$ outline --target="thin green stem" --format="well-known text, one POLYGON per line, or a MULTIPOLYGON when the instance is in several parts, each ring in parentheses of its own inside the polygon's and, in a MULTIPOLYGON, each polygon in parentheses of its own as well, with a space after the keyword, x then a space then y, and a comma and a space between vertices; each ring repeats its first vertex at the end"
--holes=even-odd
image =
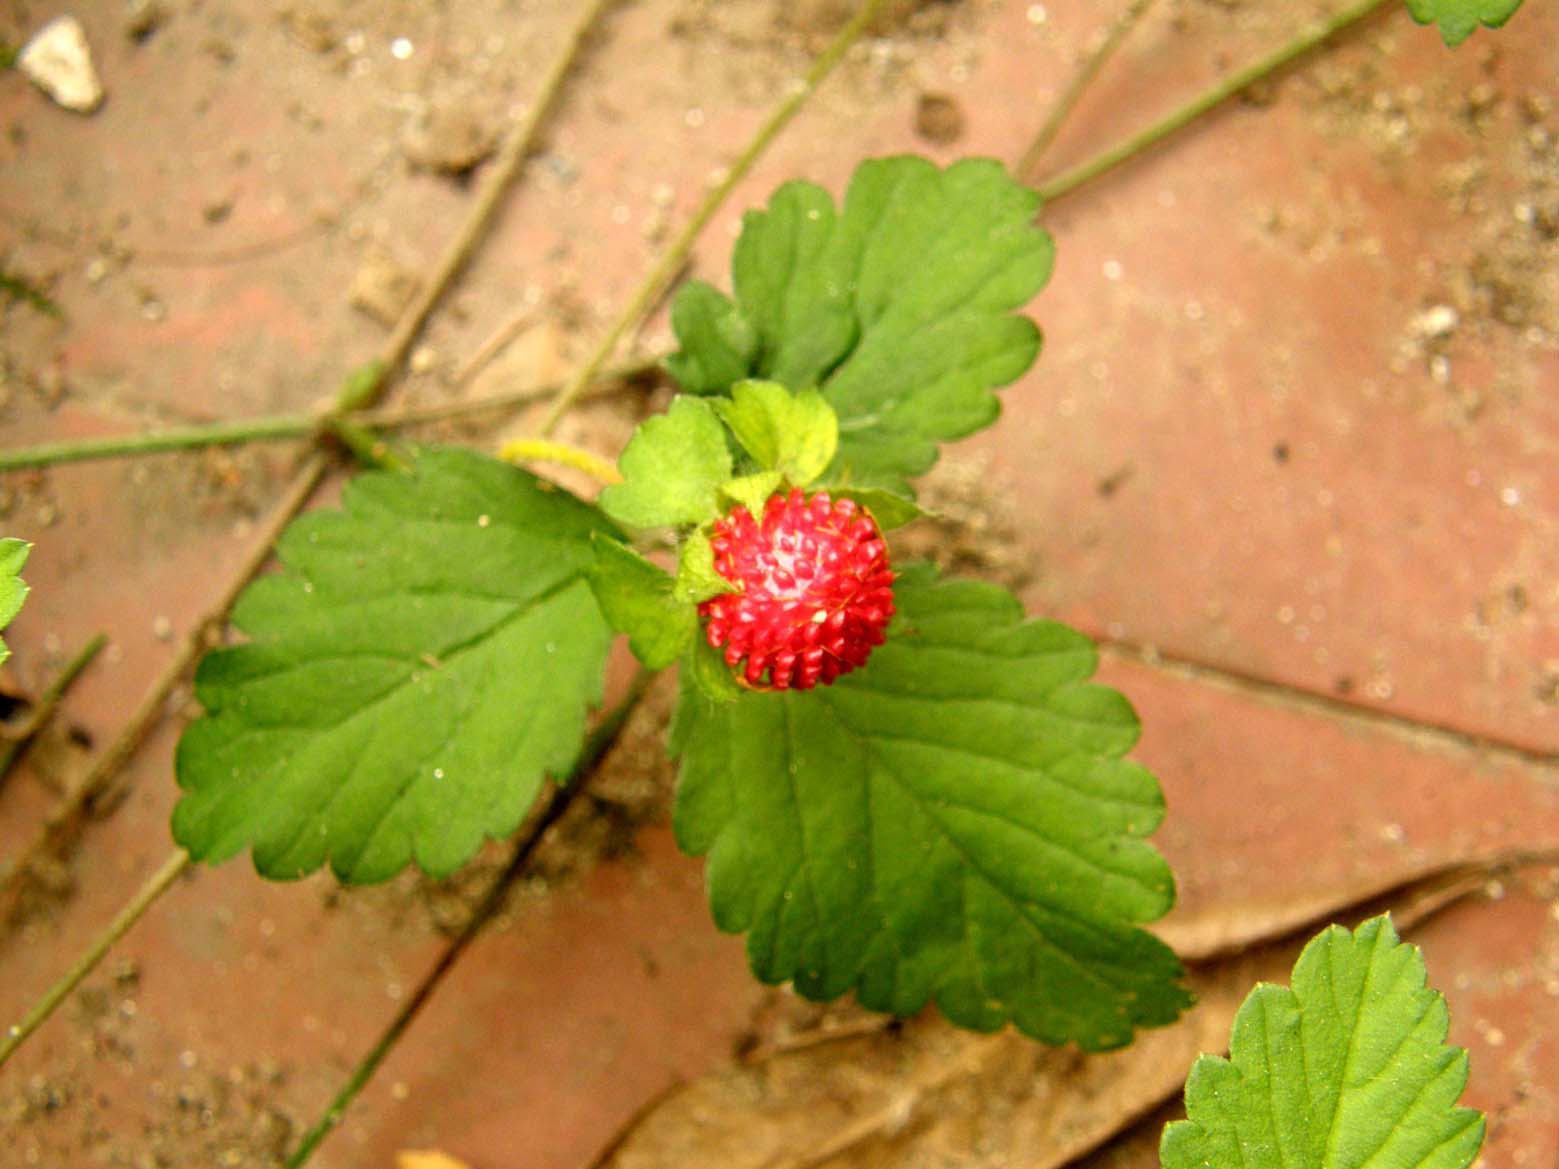
POLYGON ((1329 38, 1360 22, 1385 5, 1389 0, 1363 0, 1315 24, 1279 49, 1225 78, 1149 127, 1036 188, 1045 203, 1053 202, 1148 150, 1237 94, 1315 49, 1329 38))
POLYGON ((555 788, 501 875, 494 881, 460 933, 450 943, 345 1082, 334 1099, 285 1164, 285 1169, 301 1169, 341 1119, 456 962, 501 908, 511 887, 525 872, 543 837, 585 790, 598 765, 616 741, 629 715, 647 690, 655 675, 640 667, 623 699, 605 715, 588 739, 579 759, 566 780, 555 788))
POLYGON ((1039 159, 1054 141, 1065 122, 1099 72, 1153 5, 1156 0, 1132 0, 1130 6, 1110 28, 1101 42, 1078 70, 1066 88, 1057 99, 1045 121, 1016 165, 1015 172, 1020 181, 1027 181, 1039 159))
POLYGON ((533 438, 518 438, 505 443, 498 452, 498 458, 510 462, 548 462, 581 470, 604 486, 622 482, 622 476, 614 464, 586 450, 552 440, 533 438))
MULTIPOLYGON (((0 451, 0 471, 45 467, 70 462, 267 441, 303 440, 329 428, 329 418, 316 414, 291 414, 176 428, 160 431, 35 445, 0 451)), ((556 395, 563 388, 559 382, 481 399, 394 410, 365 410, 338 415, 339 419, 373 430, 393 430, 477 415, 513 410, 556 395)), ((665 356, 656 354, 601 372, 592 384, 592 390, 602 393, 657 370, 665 356)))
POLYGON ((43 996, 22 1020, 9 1028, 0 1044, 0 1067, 21 1045, 53 1012, 70 993, 96 966, 107 952, 139 919, 185 869, 191 862, 189 854, 180 848, 172 854, 79 957, 76 962, 43 996))
POLYGON ((721 182, 705 196, 697 211, 669 245, 629 301, 545 415, 537 432, 547 438, 606 362, 625 333, 646 314, 687 259, 699 235, 736 186, 834 68, 875 17, 885 0, 865 0, 855 15, 820 54, 784 100, 770 114, 721 182))
POLYGON ((19 753, 35 733, 48 719, 61 698, 72 683, 106 645, 108 641, 107 635, 99 633, 71 658, 42 691, 25 725, 17 730, 14 737, 0 746, 0 779, 4 776, 19 753))

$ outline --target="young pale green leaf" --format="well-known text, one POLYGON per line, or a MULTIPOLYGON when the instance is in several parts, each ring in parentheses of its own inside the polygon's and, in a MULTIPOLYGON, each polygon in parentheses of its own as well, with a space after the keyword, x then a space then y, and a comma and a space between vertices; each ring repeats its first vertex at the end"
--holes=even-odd
POLYGON ((708 882, 717 925, 746 934, 751 967, 766 982, 792 980, 802 995, 827 1000, 854 988, 864 1005, 905 1015, 932 999, 959 1025, 991 1030, 1010 1020, 1039 1040, 1102 1049, 1129 1043, 1135 1028, 1170 1023, 1190 1002, 1173 952, 1135 924, 1161 916, 1173 902, 1173 880, 1161 856, 1142 839, 1162 819, 1162 796, 1152 775, 1122 757, 1138 736, 1135 716, 1118 692, 1086 683, 1097 662, 1092 645, 1080 635, 1055 623, 1025 620, 1016 599, 995 586, 936 581, 929 569, 904 571, 894 588, 899 614, 887 640, 865 667, 824 688, 790 693, 744 693, 720 705, 684 684, 671 744, 682 760, 674 821, 682 848, 708 857, 708 882))
POLYGON ((730 299, 705 282, 694 280, 684 284, 674 300, 671 317, 674 330, 684 347, 666 360, 666 370, 685 392, 697 394, 721 393, 746 376, 756 356, 758 340, 756 333, 730 299))
POLYGON ((605 656, 612 636, 584 578, 594 559, 592 535, 611 530, 596 510, 521 470, 468 452, 432 450, 419 455, 410 473, 366 473, 347 485, 343 510, 314 511, 291 524, 277 548, 286 572, 257 579, 242 595, 232 618, 249 642, 207 655, 196 674, 196 693, 208 713, 187 728, 177 750, 177 775, 185 794, 173 815, 174 836, 198 860, 217 863, 252 845, 256 868, 268 878, 296 878, 325 864, 351 883, 386 879, 413 860, 434 876, 448 874, 469 858, 486 838, 507 835, 519 825, 547 774, 563 776, 579 754, 588 706, 599 700, 605 656))
POLYGON ((1522 0, 1407 0, 1409 10, 1414 19, 1422 24, 1438 23, 1444 44, 1453 48, 1463 42, 1481 25, 1496 29, 1510 19, 1521 5, 1522 0))
MULTIPOLYGON (((0 539, 0 630, 4 629, 18 614, 29 591, 28 586, 18 576, 24 567, 32 548, 31 543, 15 538, 0 539)), ((0 664, 9 658, 10 652, 3 639, 0 639, 0 664)))
POLYGON ((838 422, 833 410, 816 390, 810 389, 794 394, 779 383, 749 380, 733 385, 730 400, 718 399, 713 404, 736 438, 761 469, 778 471, 793 485, 807 487, 831 464, 838 446, 838 422))
POLYGON ((722 424, 707 402, 697 398, 678 396, 665 414, 647 419, 635 433, 618 460, 623 482, 607 487, 600 495, 600 506, 609 516, 630 527, 642 528, 702 523, 718 514, 718 487, 732 476, 731 458, 722 424))
POLYGON ((678 659, 689 646, 697 630, 697 611, 695 605, 674 596, 674 578, 617 540, 600 533, 594 533, 595 559, 589 571, 590 586, 610 626, 627 636, 634 655, 649 669, 662 669, 678 659))
MULTIPOLYGON (((838 475, 854 484, 896 487, 933 465, 938 445, 988 425, 999 411, 993 389, 1017 379, 1036 358, 1040 337, 1034 322, 1014 314, 1044 286, 1053 262, 1051 238, 1033 223, 1039 198, 991 161, 971 159, 941 170, 921 158, 899 157, 866 162, 855 172, 840 212, 822 189, 803 182, 779 187, 765 210, 748 213, 733 259, 735 302, 721 301, 721 314, 739 314, 758 338, 743 375, 770 379, 789 386, 818 386, 839 417, 838 475)), ((708 353, 706 331, 678 328, 681 363, 705 369, 732 367, 730 347, 708 353)), ((708 291, 688 292, 687 320, 711 312, 708 291)), ((703 380, 695 387, 705 392, 725 388, 703 380)))
POLYGON ((1399 941, 1388 916, 1370 919, 1353 932, 1333 925, 1309 942, 1295 965, 1291 989, 1262 984, 1246 999, 1234 1022, 1230 1059, 1204 1055, 1197 1061, 1186 1087, 1187 1120, 1168 1125, 1161 1144, 1164 1169, 1222 1169, 1233 1164, 1250 1169, 1466 1169, 1477 1157, 1485 1131, 1481 1112, 1455 1106, 1467 1079, 1467 1053, 1444 1043, 1449 1019, 1443 997, 1427 986, 1424 963, 1417 947, 1399 941))

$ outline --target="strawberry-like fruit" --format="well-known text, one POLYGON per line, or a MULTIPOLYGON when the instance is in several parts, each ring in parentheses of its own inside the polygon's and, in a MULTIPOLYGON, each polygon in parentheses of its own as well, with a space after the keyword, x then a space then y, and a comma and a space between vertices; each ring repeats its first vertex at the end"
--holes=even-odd
POLYGON ((873 649, 884 641, 884 630, 894 612, 891 571, 884 541, 875 521, 851 500, 833 501, 825 491, 806 496, 798 488, 785 495, 773 495, 766 502, 760 523, 742 504, 714 523, 711 538, 716 572, 737 588, 700 604, 710 646, 724 650, 724 658, 748 687, 771 689, 807 689, 829 683, 865 663, 873 649))

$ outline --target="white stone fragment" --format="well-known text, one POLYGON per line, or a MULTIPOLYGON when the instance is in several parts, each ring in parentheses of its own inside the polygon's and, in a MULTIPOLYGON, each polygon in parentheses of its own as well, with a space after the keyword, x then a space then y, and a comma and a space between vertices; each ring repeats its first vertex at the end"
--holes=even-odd
POLYGON ((102 103, 104 92, 95 70, 82 26, 73 16, 61 16, 45 25, 22 49, 15 62, 17 68, 63 108, 82 113, 91 113, 102 103))

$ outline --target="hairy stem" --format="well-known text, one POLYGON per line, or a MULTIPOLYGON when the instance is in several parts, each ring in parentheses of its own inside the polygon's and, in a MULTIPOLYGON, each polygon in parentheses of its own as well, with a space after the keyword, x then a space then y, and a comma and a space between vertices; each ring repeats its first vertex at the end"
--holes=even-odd
POLYGON ((1327 39, 1360 22, 1385 5, 1389 0, 1363 0, 1317 22, 1282 47, 1227 77, 1145 129, 1036 188, 1046 204, 1055 201, 1143 153, 1234 96, 1320 46, 1327 39))
POLYGON ((1156 0, 1133 0, 1128 8, 1110 28, 1098 46, 1089 56, 1057 99, 1045 121, 1016 165, 1015 174, 1020 181, 1028 181, 1039 159, 1054 141, 1065 122, 1097 75, 1156 0))
POLYGON ((640 667, 625 697, 607 713, 588 739, 577 763, 563 783, 555 787, 501 875, 492 883, 463 929, 449 944, 345 1082, 325 1112, 303 1138, 285 1164, 285 1169, 300 1169, 331 1132, 462 955, 501 908, 510 889, 525 872, 543 837, 585 790, 600 763, 616 741, 629 715, 647 690, 654 674, 640 667))
POLYGON ((585 450, 552 440, 536 438, 519 438, 506 443, 500 448, 498 458, 511 462, 542 461, 575 468, 588 474, 604 486, 621 482, 622 476, 614 464, 585 450))
POLYGON ((629 301, 560 394, 540 424, 539 435, 550 437, 560 420, 607 361, 624 334, 647 313, 663 293, 665 286, 686 262, 696 239, 736 186, 834 68, 874 18, 885 0, 865 0, 855 15, 820 54, 784 100, 771 113, 723 178, 706 196, 693 216, 668 246, 629 301))
POLYGON ((53 1012, 70 993, 97 965, 110 949, 133 925, 191 863, 189 856, 183 849, 175 851, 143 885, 62 977, 54 983, 22 1020, 8 1029, 0 1043, 0 1067, 4 1064, 21 1045, 53 1012))
MULTIPOLYGON (((267 441, 283 441, 309 438, 330 427, 327 415, 300 413, 183 427, 144 433, 40 444, 0 451, 0 471, 43 467, 70 462, 267 441)), ((337 415, 337 420, 376 430, 393 430, 464 417, 515 410, 556 395, 563 388, 559 382, 479 399, 415 408, 367 410, 337 415)), ((600 372, 585 396, 599 396, 616 391, 622 384, 653 373, 664 359, 659 353, 600 372)))

